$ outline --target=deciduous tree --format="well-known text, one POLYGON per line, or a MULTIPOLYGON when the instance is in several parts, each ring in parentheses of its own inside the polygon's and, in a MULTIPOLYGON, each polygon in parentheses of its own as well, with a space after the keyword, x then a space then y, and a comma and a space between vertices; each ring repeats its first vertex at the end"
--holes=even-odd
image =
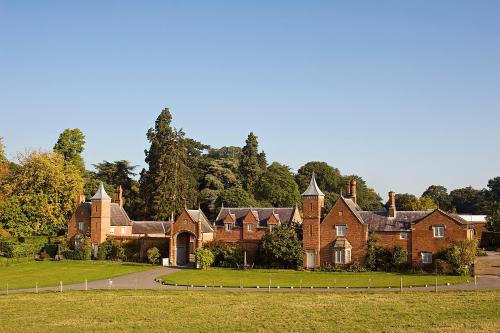
POLYGON ((27 236, 34 234, 44 234, 53 235, 66 230, 67 222, 74 211, 77 195, 83 191, 83 180, 79 169, 73 163, 66 163, 59 153, 33 152, 20 156, 20 165, 8 174, 4 189, 9 200, 0 206, 0 222, 12 235, 27 236))
POLYGON ((78 168, 83 175, 85 171, 85 167, 83 159, 81 154, 84 150, 85 141, 85 137, 79 128, 71 129, 67 128, 59 136, 58 140, 53 149, 55 152, 59 153, 63 156, 65 161, 72 163, 78 168))
POLYGON ((257 200, 269 203, 271 206, 278 207, 292 207, 301 202, 301 199, 297 184, 294 179, 294 175, 291 173, 290 168, 284 165, 275 162, 267 168, 266 173, 263 173, 256 185, 256 196, 257 200))

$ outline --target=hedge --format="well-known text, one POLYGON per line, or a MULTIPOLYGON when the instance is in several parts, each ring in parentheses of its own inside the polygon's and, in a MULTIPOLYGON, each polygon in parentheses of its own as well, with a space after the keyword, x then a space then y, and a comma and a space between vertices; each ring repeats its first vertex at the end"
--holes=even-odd
POLYGON ((481 238, 480 248, 485 248, 483 249, 495 251, 500 248, 500 232, 486 232, 486 231, 482 233, 481 238))
POLYGON ((0 255, 8 258, 12 258, 33 257, 40 253, 45 243, 37 241, 20 242, 14 238, 2 238, 0 241, 0 255))

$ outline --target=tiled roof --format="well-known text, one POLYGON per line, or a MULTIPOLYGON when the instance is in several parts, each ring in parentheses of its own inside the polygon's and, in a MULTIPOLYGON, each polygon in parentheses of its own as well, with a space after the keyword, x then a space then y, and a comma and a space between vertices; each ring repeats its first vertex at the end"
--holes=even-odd
POLYGON ((315 175, 313 172, 310 183, 308 187, 304 193, 303 192, 302 196, 324 196, 324 193, 322 192, 317 184, 315 177, 315 175))
MULTIPOLYGON (((111 217, 110 226, 128 226, 132 225, 132 222, 123 208, 119 204, 115 203, 110 204, 111 217)), ((83 203, 84 208, 84 216, 90 218, 91 216, 91 207, 92 203, 90 202, 83 203)))
POLYGON ((208 233, 213 232, 213 230, 209 223, 207 218, 201 209, 197 209, 199 210, 186 210, 193 222, 196 222, 201 221, 202 225, 202 232, 204 233, 208 233))
POLYGON ((411 229, 411 224, 416 222, 430 215, 434 211, 397 211, 395 218, 388 217, 386 211, 381 212, 363 211, 359 211, 359 214, 363 220, 367 225, 374 230, 379 231, 402 231, 411 229))
POLYGON ((132 225, 132 234, 168 234, 170 231, 170 227, 171 223, 163 221, 134 221, 132 225))
POLYGON ((359 206, 351 199, 343 198, 345 197, 341 196, 340 199, 344 201, 344 202, 353 213, 358 219, 361 223, 364 223, 364 221, 362 217, 359 213, 359 206))
POLYGON ((338 237, 333 244, 333 248, 337 248, 352 249, 352 246, 347 239, 342 237, 338 237))
POLYGON ((288 208, 227 208, 225 207, 220 210, 218 217, 216 219, 215 224, 221 226, 223 225, 223 221, 229 213, 230 214, 234 215, 236 222, 236 226, 241 226, 244 218, 248 213, 250 209, 259 222, 259 227, 267 227, 267 222, 273 213, 273 212, 281 223, 288 223, 297 222, 299 221, 293 221, 293 219, 296 207, 288 208))
POLYGON ((103 183, 101 183, 97 191, 93 197, 92 196, 91 200, 111 200, 111 199, 104 189, 103 183))

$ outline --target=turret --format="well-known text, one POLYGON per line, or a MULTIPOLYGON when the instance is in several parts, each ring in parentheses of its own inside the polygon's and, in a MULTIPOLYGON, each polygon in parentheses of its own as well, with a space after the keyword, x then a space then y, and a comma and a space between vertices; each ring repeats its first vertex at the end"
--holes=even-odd
POLYGON ((106 192, 102 183, 101 183, 95 195, 91 199, 91 237, 92 243, 98 245, 105 241, 110 229, 111 217, 111 199, 106 192))
POLYGON ((322 212, 324 205, 324 195, 317 185, 314 172, 309 185, 302 195, 303 201, 303 247, 305 251, 304 264, 306 268, 315 268, 320 266, 320 227, 322 212))
POLYGON ((319 188, 316 181, 314 172, 313 172, 310 183, 306 191, 302 194, 303 202, 303 212, 304 218, 315 218, 320 219, 322 214, 322 210, 324 206, 324 196, 323 192, 319 188))

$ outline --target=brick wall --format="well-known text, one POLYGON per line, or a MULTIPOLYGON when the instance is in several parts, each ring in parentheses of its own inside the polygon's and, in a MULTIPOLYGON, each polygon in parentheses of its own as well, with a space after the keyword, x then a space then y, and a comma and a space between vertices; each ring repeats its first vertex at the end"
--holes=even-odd
POLYGON ((360 222, 345 203, 343 200, 339 199, 332 208, 331 210, 321 223, 321 245, 320 256, 321 265, 333 264, 333 244, 337 238, 336 229, 335 225, 346 225, 347 230, 345 238, 352 245, 351 256, 351 261, 355 261, 362 264, 364 263, 367 251, 368 227, 360 222))
POLYGON ((467 239, 467 226, 460 224, 441 212, 437 210, 422 220, 412 225, 412 234, 411 241, 412 253, 411 260, 414 265, 418 265, 422 264, 421 255, 422 252, 430 252, 433 254, 433 258, 441 250, 455 241, 467 239), (440 238, 435 238, 433 232, 433 226, 445 226, 444 237, 440 238))

